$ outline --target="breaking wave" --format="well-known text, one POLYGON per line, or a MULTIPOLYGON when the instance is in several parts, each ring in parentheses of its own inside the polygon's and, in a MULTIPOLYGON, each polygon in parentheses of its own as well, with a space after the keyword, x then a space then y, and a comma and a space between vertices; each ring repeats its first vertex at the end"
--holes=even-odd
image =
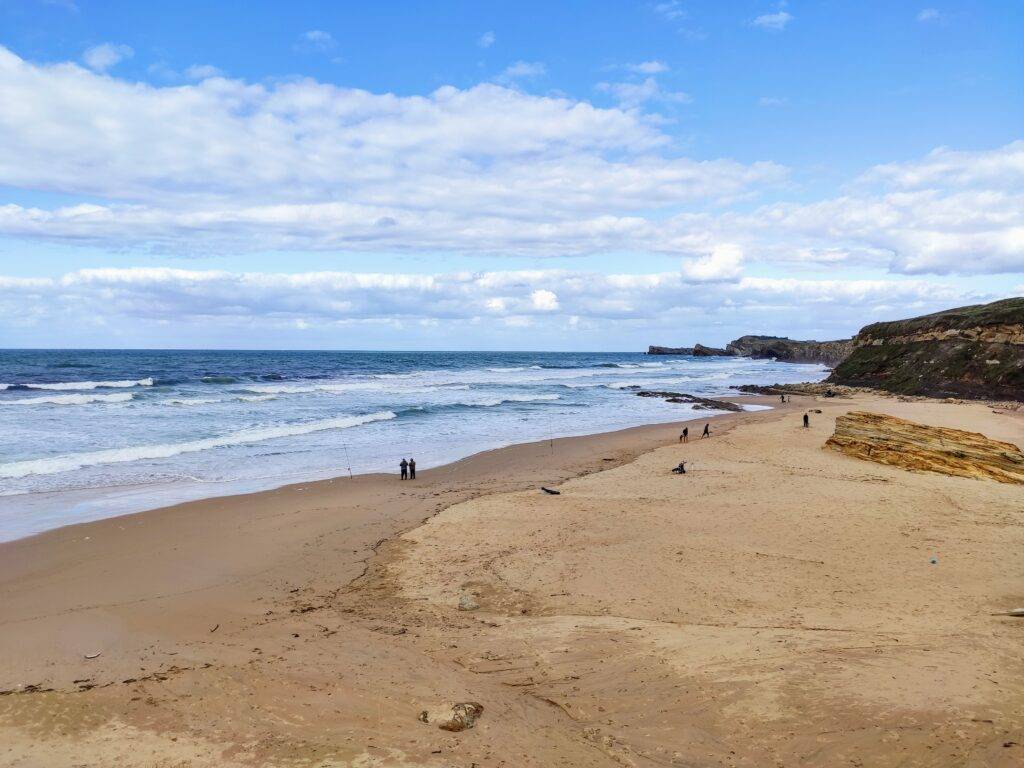
POLYGON ((1 385, 3 389, 30 389, 63 391, 64 390, 89 390, 101 388, 129 388, 139 386, 149 387, 154 385, 153 377, 136 380, 98 381, 40 383, 10 384, 1 385))
POLYGON ((214 437, 186 442, 140 446, 74 454, 49 458, 16 462, 0 465, 0 477, 13 478, 60 473, 97 465, 167 458, 182 454, 307 434, 328 430, 350 428, 373 422, 397 418, 393 411, 381 411, 365 415, 328 419, 295 424, 246 429, 214 437))
POLYGON ((27 406, 48 404, 57 405, 83 405, 91 403, 109 403, 126 402, 132 400, 134 395, 127 393, 104 395, 91 395, 77 394, 61 395, 26 398, 16 400, 0 401, 0 405, 23 405, 27 406))

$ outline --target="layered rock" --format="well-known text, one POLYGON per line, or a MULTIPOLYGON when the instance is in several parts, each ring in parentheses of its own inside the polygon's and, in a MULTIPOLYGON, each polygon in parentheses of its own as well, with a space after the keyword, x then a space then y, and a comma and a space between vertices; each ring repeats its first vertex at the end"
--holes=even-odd
POLYGON ((853 350, 827 380, 831 383, 878 388, 904 394, 995 399, 1024 400, 1024 298, 1014 298, 988 304, 964 307, 906 320, 871 324, 862 329, 853 340, 853 350))
POLYGON ((964 477, 995 480, 1003 483, 1024 484, 1024 454, 1016 445, 993 440, 981 434, 953 429, 930 426, 886 415, 866 412, 851 412, 837 418, 834 435, 828 439, 825 446, 856 458, 918 471, 924 471, 964 477))

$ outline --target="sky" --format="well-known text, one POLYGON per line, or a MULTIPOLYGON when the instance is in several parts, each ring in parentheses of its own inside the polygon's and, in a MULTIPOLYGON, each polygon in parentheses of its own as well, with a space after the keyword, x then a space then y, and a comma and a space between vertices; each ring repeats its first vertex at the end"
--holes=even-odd
POLYGON ((0 0, 0 347, 597 350, 643 350, 649 345, 721 344, 746 332, 821 339, 847 337, 866 324, 1024 293, 1024 2, 662 1, 652 2, 130 2, 79 0, 0 0))

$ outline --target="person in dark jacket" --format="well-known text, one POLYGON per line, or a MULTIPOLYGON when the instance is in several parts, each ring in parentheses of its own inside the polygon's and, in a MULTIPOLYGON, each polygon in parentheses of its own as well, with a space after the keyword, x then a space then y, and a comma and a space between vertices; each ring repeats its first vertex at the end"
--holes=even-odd
POLYGON ((409 464, 405 458, 403 458, 400 463, 401 480, 406 480, 408 477, 408 472, 409 464))
POLYGON ((709 438, 710 436, 709 423, 706 423, 704 427, 703 432, 700 439, 709 438))
POLYGON ((681 434, 679 438, 680 442, 684 443, 688 442, 688 427, 684 427, 681 434))
POLYGON ((409 466, 409 479, 414 480, 416 479, 416 464, 414 458, 410 458, 408 468, 409 466))
POLYGON ((809 416, 806 412, 803 416, 803 427, 808 429, 809 425, 809 416))

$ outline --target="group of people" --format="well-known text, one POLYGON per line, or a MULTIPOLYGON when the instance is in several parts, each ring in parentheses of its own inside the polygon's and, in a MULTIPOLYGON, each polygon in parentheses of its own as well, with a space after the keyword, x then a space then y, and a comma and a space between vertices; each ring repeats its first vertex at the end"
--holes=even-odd
MULTIPOLYGON (((678 465, 671 470, 674 474, 686 474, 685 461, 681 461, 678 465)), ((679 436, 679 443, 688 443, 689 427, 685 426, 679 436)), ((705 423, 700 439, 710 438, 710 427, 709 423, 705 423)), ((802 418, 804 428, 809 428, 809 415, 805 412, 802 418)), ((783 394, 782 399, 785 403, 785 397, 783 394)))
POLYGON ((411 458, 407 461, 404 457, 400 463, 401 480, 407 480, 405 479, 416 480, 416 464, 415 459, 411 458))
MULTIPOLYGON (((679 437, 679 442, 683 443, 687 443, 688 441, 689 428, 684 426, 684 428, 679 437)), ((708 438, 710 437, 709 423, 705 423, 703 431, 701 435, 701 439, 708 438)))

